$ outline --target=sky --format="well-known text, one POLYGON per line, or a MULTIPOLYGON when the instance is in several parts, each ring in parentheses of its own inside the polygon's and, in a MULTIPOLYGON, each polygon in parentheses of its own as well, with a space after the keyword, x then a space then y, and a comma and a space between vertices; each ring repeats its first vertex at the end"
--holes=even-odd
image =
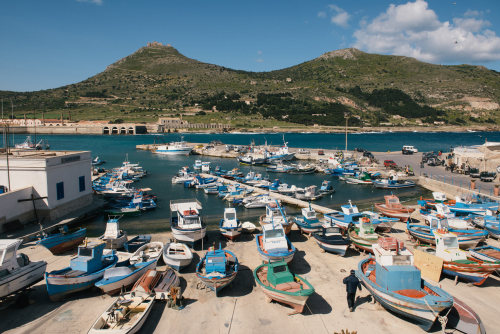
POLYGON ((266 71, 289 67, 315 58, 328 51, 350 47, 354 47, 369 53, 410 56, 426 62, 438 64, 474 64, 500 71, 500 1, 486 0, 405 0, 339 0, 335 1, 261 0, 246 1, 232 0, 187 0, 183 1, 153 0, 3 0, 0 4, 0 90, 29 91, 52 88, 81 81, 102 71, 110 64, 134 52, 152 40, 172 45, 187 57, 239 70, 266 71))

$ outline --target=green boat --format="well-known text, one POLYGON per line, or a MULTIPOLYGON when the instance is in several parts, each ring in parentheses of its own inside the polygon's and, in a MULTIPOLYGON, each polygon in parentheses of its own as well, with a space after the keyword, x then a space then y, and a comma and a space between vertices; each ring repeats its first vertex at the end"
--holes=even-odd
POLYGON ((295 310, 289 315, 301 313, 306 303, 309 296, 314 293, 314 287, 305 279, 298 275, 291 273, 285 261, 264 263, 256 268, 253 272, 254 277, 269 301, 273 300, 290 306, 295 310))
POLYGON ((379 235, 375 231, 375 229, 372 224, 368 217, 363 217, 360 221, 359 228, 350 223, 348 230, 348 234, 352 244, 357 248, 363 251, 373 253, 372 245, 378 242, 379 235))

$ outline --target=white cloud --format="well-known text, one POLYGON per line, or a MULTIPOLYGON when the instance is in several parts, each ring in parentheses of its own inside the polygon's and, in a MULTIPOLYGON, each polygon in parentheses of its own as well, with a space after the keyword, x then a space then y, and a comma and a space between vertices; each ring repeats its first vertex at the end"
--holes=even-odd
POLYGON ((327 16, 326 12, 325 11, 322 11, 318 12, 317 16, 320 18, 326 18, 327 16))
POLYGON ((360 28, 354 32, 355 41, 354 46, 370 52, 403 55, 410 56, 425 61, 437 63, 475 62, 494 61, 500 59, 500 38, 492 31, 485 28, 491 24, 487 20, 475 18, 481 15, 480 12, 468 10, 463 17, 453 18, 451 22, 447 21, 441 21, 433 10, 428 8, 427 2, 423 0, 397 5, 391 4, 385 12, 380 14, 370 22, 362 22, 360 28))
POLYGON ((97 5, 101 5, 103 4, 103 0, 75 0, 78 2, 83 2, 92 3, 97 5))
MULTIPOLYGON (((328 7, 333 14, 330 20, 331 22, 332 23, 344 28, 346 28, 349 26, 348 22, 351 16, 350 14, 343 9, 333 4, 332 4, 328 6, 328 7)), ((320 12, 320 13, 324 13, 324 12, 320 12)), ((326 13, 325 13, 325 17, 326 17, 326 13)), ((319 12, 318 15, 319 16, 319 12)))

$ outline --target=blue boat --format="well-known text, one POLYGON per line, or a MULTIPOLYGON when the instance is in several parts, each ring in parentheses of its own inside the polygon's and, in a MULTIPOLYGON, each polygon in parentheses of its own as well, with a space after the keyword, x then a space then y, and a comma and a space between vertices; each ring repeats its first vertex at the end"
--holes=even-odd
POLYGON ((479 242, 484 241, 488 234, 486 231, 471 229, 455 229, 449 227, 446 216, 442 218, 434 216, 429 218, 429 226, 414 224, 407 223, 407 231, 413 238, 418 240, 423 243, 435 245, 435 240, 434 231, 442 229, 457 234, 459 247, 467 249, 475 247, 479 242))
POLYGON ((342 230, 338 227, 322 227, 320 231, 312 234, 318 245, 321 249, 327 252, 337 254, 344 256, 350 244, 350 240, 342 235, 342 230))
POLYGON ((326 180, 325 179, 322 183, 320 188, 318 192, 321 194, 325 195, 326 194, 330 194, 334 192, 335 192, 335 190, 332 184, 332 181, 326 180))
POLYGON ((86 228, 79 228, 71 232, 66 224, 59 229, 59 232, 48 234, 44 233, 41 239, 36 242, 45 247, 54 254, 60 254, 73 248, 82 243, 85 238, 86 234, 86 228))
POLYGON ((236 277, 239 267, 238 259, 233 253, 227 250, 222 250, 219 243, 219 249, 211 248, 204 256, 197 265, 196 270, 196 275, 204 285, 216 293, 216 297, 221 289, 229 285, 236 277))
POLYGON ((102 290, 105 293, 109 295, 113 295, 133 285, 148 269, 156 269, 157 259, 155 259, 150 261, 137 263, 133 264, 127 263, 121 266, 117 266, 105 270, 103 278, 95 283, 95 286, 102 290))
POLYGON ((473 203, 456 202, 454 205, 449 205, 450 211, 457 213, 465 214, 469 214, 486 215, 487 211, 491 211, 496 212, 499 208, 499 203, 495 202, 473 203))
POLYGON ((102 278, 106 269, 114 267, 118 261, 118 257, 113 254, 103 256, 103 251, 105 247, 105 242, 89 242, 78 247, 78 256, 71 259, 70 266, 63 269, 45 273, 46 286, 50 299, 54 301, 62 299, 69 294, 84 290, 94 286, 95 283, 102 278))
POLYGON ((490 236, 496 239, 500 239, 500 223, 497 217, 494 217, 497 219, 486 219, 486 217, 485 216, 484 224, 484 228, 488 233, 490 236))
MULTIPOLYGON (((412 253, 405 249, 401 249, 399 241, 393 242, 381 242, 372 246, 376 258, 371 257, 361 260, 358 265, 356 275, 371 294, 383 307, 397 314, 412 320, 425 330, 429 330, 435 322, 441 312, 447 312, 453 305, 453 297, 441 288, 434 286, 422 279, 420 270, 414 265, 412 253)), ((383 238, 386 240, 395 238, 383 238)))
MULTIPOLYGON (((336 210, 328 213, 324 214, 326 221, 330 223, 332 226, 335 225, 345 230, 348 229, 349 225, 353 224, 357 227, 363 217, 371 216, 370 214, 360 213, 356 205, 353 205, 349 199, 349 203, 341 206, 342 212, 336 210)), ((375 228, 383 222, 387 224, 387 221, 379 219, 371 219, 372 224, 375 228)))
POLYGON ((278 261, 284 261, 288 263, 292 260, 296 250, 294 246, 286 236, 282 225, 274 223, 272 224, 264 224, 262 227, 263 233, 256 235, 256 239, 257 249, 261 257, 265 262, 278 261))
POLYGON ((139 235, 125 242, 123 246, 126 251, 130 253, 134 253, 137 249, 151 241, 151 235, 139 235))
POLYGON ((376 188, 387 189, 393 189, 404 188, 413 187, 417 185, 414 181, 408 180, 386 179, 381 179, 379 180, 372 180, 373 184, 376 188))
POLYGON ((322 224, 317 217, 316 211, 312 208, 310 202, 308 208, 302 208, 301 211, 302 215, 295 218, 295 222, 303 234, 304 233, 309 234, 320 231, 322 228, 322 224))

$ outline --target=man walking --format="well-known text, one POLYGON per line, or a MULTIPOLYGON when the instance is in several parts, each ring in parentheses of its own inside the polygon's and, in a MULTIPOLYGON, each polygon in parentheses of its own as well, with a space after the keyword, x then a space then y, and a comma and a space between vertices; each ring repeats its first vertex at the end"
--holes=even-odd
POLYGON ((361 292, 361 285, 359 280, 355 275, 355 270, 351 270, 350 275, 346 277, 343 279, 343 283, 346 284, 347 298, 348 306, 350 311, 352 312, 354 311, 356 290, 358 287, 361 292))

